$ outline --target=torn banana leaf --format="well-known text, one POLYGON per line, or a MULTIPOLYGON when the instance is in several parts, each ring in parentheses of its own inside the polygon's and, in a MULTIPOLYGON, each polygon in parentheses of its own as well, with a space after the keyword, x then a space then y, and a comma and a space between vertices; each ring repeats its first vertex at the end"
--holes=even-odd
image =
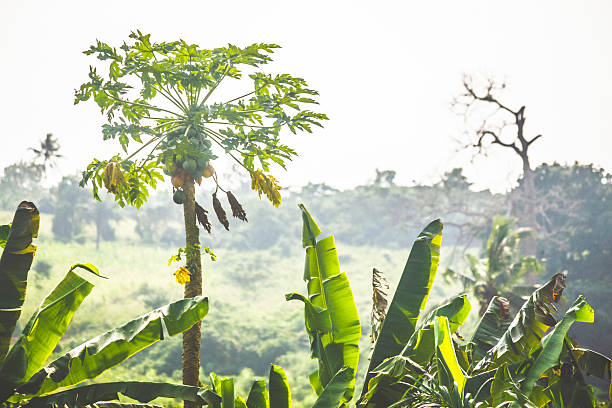
POLYGON ((497 296, 492 298, 485 312, 478 323, 470 342, 473 343, 473 358, 479 362, 490 349, 495 346, 501 337, 506 331, 510 323, 509 307, 509 303, 507 299, 502 297, 497 296))
MULTIPOLYGON (((333 236, 326 237, 317 242, 317 237, 321 234, 321 230, 303 205, 300 205, 303 221, 303 245, 306 249, 306 256, 304 278, 307 284, 308 297, 294 292, 286 295, 287 300, 301 300, 305 307, 305 323, 311 345, 311 356, 319 360, 319 370, 310 376, 311 383, 319 395, 335 375, 344 367, 348 367, 356 371, 359 358, 359 350, 358 346, 361 335, 361 327, 351 287, 347 275, 340 271, 339 261, 333 236)), ((346 389, 342 402, 350 401, 354 390, 354 379, 346 389)))
POLYGON ((39 226, 40 216, 35 204, 23 200, 19 205, 15 213, 10 229, 4 225, 2 229, 2 238, 6 239, 3 252, 0 261, 0 364, 2 364, 7 354, 10 344, 12 335, 20 315, 25 298, 28 275, 37 246, 32 245, 33 238, 37 237, 39 226))
POLYGON ((93 379, 108 369, 120 363, 132 355, 158 341, 164 339, 165 335, 173 336, 183 332, 205 317, 208 311, 208 299, 201 296, 183 299, 159 308, 88 341, 65 354, 33 375, 27 382, 20 386, 17 390, 24 397, 44 395, 76 384, 88 379, 93 379))
POLYGON ((506 331, 493 348, 486 353, 483 359, 479 361, 474 370, 475 373, 489 370, 505 364, 517 363, 529 358, 534 351, 540 347, 540 343, 547 330, 556 324, 556 308, 553 304, 558 302, 565 287, 565 275, 557 274, 552 277, 550 281, 535 291, 523 305, 506 331))
POLYGON ((74 272, 78 268, 99 276, 97 268, 90 264, 77 264, 72 266, 64 278, 44 300, 26 325, 17 341, 11 348, 5 360, 0 369, 0 379, 14 385, 25 382, 35 373, 42 368, 66 331, 74 314, 85 298, 91 291, 94 285, 74 272))
POLYGON ((53 408, 57 407, 78 408, 93 404, 102 401, 119 400, 119 394, 143 403, 147 403, 158 397, 173 398, 179 400, 195 402, 204 405, 214 406, 220 402, 220 397, 208 389, 198 387, 166 383, 131 381, 118 382, 94 384, 72 388, 68 390, 41 397, 34 398, 24 407, 31 408, 53 408))
POLYGON ((400 354, 415 331, 418 319, 427 302, 436 273, 439 261, 443 225, 440 220, 435 220, 428 225, 419 235, 412 248, 409 256, 373 350, 362 392, 362 397, 367 391, 369 382, 372 377, 371 371, 387 358, 400 354))

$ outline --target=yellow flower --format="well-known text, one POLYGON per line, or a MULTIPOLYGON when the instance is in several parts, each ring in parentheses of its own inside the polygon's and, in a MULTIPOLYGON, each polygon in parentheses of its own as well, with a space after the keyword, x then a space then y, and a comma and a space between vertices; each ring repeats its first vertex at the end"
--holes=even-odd
POLYGON ((279 191, 281 188, 273 176, 264 174, 262 170, 256 170, 250 173, 252 181, 252 189, 258 192, 260 199, 263 192, 267 197, 272 204, 277 208, 281 203, 281 196, 279 191))
POLYGON ((179 269, 174 272, 175 277, 177 282, 178 283, 182 285, 190 281, 190 272, 187 268, 183 267, 180 267, 179 269))

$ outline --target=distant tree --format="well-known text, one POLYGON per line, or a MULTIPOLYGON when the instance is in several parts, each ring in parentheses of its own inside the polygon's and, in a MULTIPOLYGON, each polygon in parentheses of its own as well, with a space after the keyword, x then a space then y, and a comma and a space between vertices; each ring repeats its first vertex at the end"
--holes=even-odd
POLYGON ((56 164, 56 160, 63 156, 58 153, 60 149, 60 146, 56 138, 54 138, 52 133, 47 133, 45 138, 39 142, 40 146, 35 148, 30 148, 31 151, 33 151, 36 157, 34 162, 38 162, 43 166, 42 168, 46 171, 48 167, 52 167, 56 164))
POLYGON ((0 205, 5 209, 14 208, 25 197, 34 200, 40 198, 41 194, 41 181, 44 173, 44 169, 42 165, 27 162, 22 160, 4 168, 3 174, 0 178, 0 205))
POLYGON ((61 156, 58 152, 60 147, 55 138, 49 133, 40 143, 40 147, 30 148, 34 153, 36 157, 32 160, 21 160, 4 168, 3 174, 0 178, 0 206, 6 209, 13 208, 21 201, 25 198, 39 202, 45 195, 46 189, 41 183, 46 174, 47 170, 55 164, 55 160, 61 156))
POLYGON ((114 205, 107 200, 105 200, 100 202, 96 201, 90 203, 87 208, 88 218, 93 221, 96 231, 96 248, 99 248, 100 241, 113 241, 116 239, 114 227, 111 225, 111 221, 118 221, 121 216, 114 205))
MULTIPOLYGON (((521 215, 521 223, 526 226, 537 230, 535 207, 536 196, 533 178, 533 172, 530 161, 529 149, 534 142, 543 136, 541 134, 531 137, 526 136, 524 127, 526 119, 525 114, 525 106, 515 109, 511 108, 500 100, 499 96, 506 86, 504 82, 499 84, 490 79, 485 83, 477 84, 469 75, 465 75, 463 81, 464 92, 455 99, 453 104, 466 119, 468 126, 466 130, 467 136, 464 147, 470 149, 475 149, 478 154, 486 153, 488 147, 495 145, 512 152, 521 159, 523 173, 522 176, 523 180, 520 198, 524 211, 521 215), (476 122, 476 126, 469 125, 476 122)), ((529 255, 535 255, 537 248, 536 239, 528 239, 525 245, 525 249, 529 255)))
MULTIPOLYGON (((602 331, 612 333, 612 304, 610 290, 612 283, 612 187, 612 175, 603 170, 592 165, 583 165, 576 163, 570 166, 555 164, 543 164, 534 170, 534 178, 537 196, 537 219, 540 231, 538 249, 539 257, 546 259, 546 268, 551 272, 565 272, 575 283, 570 289, 570 293, 582 292, 588 298, 592 305, 602 311, 598 316, 597 324, 602 331)), ((612 339, 592 333, 576 332, 572 334, 582 343, 600 347, 607 355, 612 354, 612 339)))
POLYGON ((402 218, 411 225, 417 227, 422 219, 428 219, 443 218, 446 230, 446 242, 453 244, 452 251, 449 257, 451 264, 455 256, 462 254, 479 239, 486 240, 494 217, 499 211, 500 207, 507 205, 506 198, 500 194, 492 194, 489 190, 473 191, 471 187, 472 183, 468 181, 461 168, 454 168, 443 175, 439 181, 430 186, 418 186, 414 187, 418 192, 416 200, 412 205, 419 208, 408 211, 402 210, 402 205, 398 210, 403 212, 402 218))
POLYGON ((526 228, 515 228, 513 219, 497 215, 492 222, 490 235, 482 252, 483 259, 470 254, 466 254, 469 267, 464 273, 448 269, 445 274, 447 278, 457 278, 462 282, 465 289, 472 290, 477 298, 480 305, 480 316, 484 314, 492 298, 496 296, 502 296, 510 300, 510 304, 514 309, 518 309, 524 301, 534 290, 534 286, 523 286, 523 277, 528 270, 542 271, 541 265, 534 257, 524 256, 520 254, 519 244, 521 240, 530 236, 533 232, 526 228))
POLYGON ((382 170, 376 169, 376 176, 374 182, 375 185, 380 186, 389 187, 395 185, 394 180, 396 176, 396 171, 392 170, 382 170))
POLYGON ((341 191, 324 183, 313 183, 309 182, 308 184, 300 188, 299 194, 304 197, 313 196, 322 196, 335 194, 341 191))
POLYGON ((56 239, 67 242, 75 239, 81 234, 82 228, 88 220, 87 213, 88 193, 79 187, 79 180, 73 176, 64 176, 60 182, 52 191, 52 195, 54 198, 54 216, 52 226, 52 231, 56 239))

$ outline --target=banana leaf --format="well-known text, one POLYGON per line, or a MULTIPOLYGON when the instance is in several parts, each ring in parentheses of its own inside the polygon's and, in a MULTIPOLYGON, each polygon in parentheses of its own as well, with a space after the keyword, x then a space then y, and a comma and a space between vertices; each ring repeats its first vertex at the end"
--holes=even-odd
POLYGON ((0 248, 4 248, 8 239, 10 233, 11 227, 10 223, 5 225, 0 225, 0 248))
POLYGON ((470 341, 473 345, 473 358, 478 361, 483 358, 486 353, 495 345, 506 331, 510 323, 509 306, 509 301, 502 297, 496 296, 490 302, 484 314, 479 321, 470 341))
POLYGON ((118 382, 95 384, 71 388, 68 390, 40 397, 32 398, 23 408, 51 408, 60 407, 75 408, 93 404, 100 401, 119 400, 119 394, 143 403, 147 403, 158 397, 163 397, 195 402, 199 404, 215 406, 220 403, 221 398, 209 389, 191 386, 177 385, 168 383, 127 381, 128 382, 118 382))
POLYGON ((521 385, 521 390, 529 397, 536 382, 542 375, 546 371, 552 367, 558 365, 568 330, 574 322, 594 322, 594 309, 585 301, 584 297, 579 296, 560 321, 555 326, 553 330, 543 338, 541 342, 542 348, 534 362, 530 368, 525 379, 521 385))
POLYGON ((490 391, 490 402, 492 407, 499 407, 506 406, 526 408, 540 408, 540 406, 533 403, 529 399, 520 389, 520 385, 512 378, 507 364, 503 364, 495 370, 494 378, 491 384, 490 391))
POLYGON ((0 262, 0 365, 4 362, 11 342, 11 338, 17 322, 21 313, 21 309, 25 299, 28 273, 31 266, 36 248, 32 243, 33 238, 37 237, 39 226, 40 215, 34 203, 23 201, 19 205, 15 213, 8 236, 6 225, 1 229, 6 240, 0 262))
POLYGON ((242 397, 238 396, 235 398, 234 405, 237 408, 248 408, 248 406, 246 404, 246 402, 242 397))
POLYGON ((505 364, 521 362, 530 357, 534 351, 540 347, 541 340, 547 330, 556 324, 556 308, 553 303, 558 302, 565 287, 565 276, 561 274, 555 274, 548 283, 537 289, 523 305, 506 331, 493 348, 487 352, 483 359, 479 361, 474 369, 474 373, 490 370, 505 364))
POLYGON ((612 402, 612 383, 611 379, 612 375, 612 368, 611 359, 599 353, 589 349, 579 348, 574 348, 572 352, 579 368, 588 376, 595 376, 607 382, 609 390, 608 397, 612 402))
POLYGON ((165 408, 159 405, 145 404, 122 403, 122 402, 101 402, 90 405, 91 408, 165 408))
POLYGON ((422 378, 430 376, 424 368, 407 357, 397 355, 387 359, 372 371, 373 376, 368 385, 368 389, 357 405, 371 407, 388 407, 396 403, 402 399, 410 389, 413 389, 422 378))
POLYGON ((222 378, 218 376, 213 372, 210 373, 211 381, 213 387, 213 391, 217 394, 221 396, 221 408, 234 408, 235 401, 234 392, 234 384, 232 378, 222 378))
MULTIPOLYGON (((307 283, 308 297, 295 293, 286 294, 286 300, 301 300, 305 306, 305 324, 311 343, 311 356, 318 359, 320 369, 310 377, 312 386, 319 394, 344 366, 356 371, 359 358, 359 350, 358 346, 361 335, 361 328, 352 290, 346 274, 341 272, 333 235, 317 241, 317 237, 321 234, 321 230, 304 206, 300 204, 303 221, 303 232, 302 241, 306 251, 304 279, 307 283)), ((354 378, 348 386, 343 397, 343 402, 351 399, 354 388, 354 378)))
POLYGON ((271 365, 269 376, 269 398, 270 408, 292 408, 292 403, 291 394, 287 377, 283 369, 279 366, 271 365))
POLYGON ((247 398, 246 404, 248 408, 268 408, 270 404, 265 382, 264 380, 259 380, 253 382, 247 398))
POLYGON ((434 325, 437 318, 443 316, 447 318, 451 333, 454 334, 460 326, 464 324, 468 316, 471 309, 471 305, 466 295, 460 295, 450 300, 449 302, 434 309, 428 316, 418 323, 415 331, 401 353, 402 356, 409 357, 418 364, 426 365, 435 353, 434 325))
POLYGON ((99 276, 97 268, 90 264, 77 264, 72 266, 64 278, 44 300, 27 324, 18 340, 11 348, 4 362, 0 368, 0 379, 14 385, 27 381, 33 374, 42 368, 62 337, 65 333, 74 314, 84 299, 91 291, 94 285, 74 272, 75 269, 80 268, 99 276))
POLYGON ((435 351, 438 370, 438 374, 439 384, 447 387, 450 389, 454 381, 461 396, 463 396, 465 384, 467 379, 465 374, 460 367, 455 354, 451 336, 451 330, 447 316, 437 316, 434 323, 435 345, 436 349, 435 351))
POLYGON ((186 330, 205 317, 208 311, 208 299, 201 296, 183 299, 157 309, 88 341, 68 352, 36 373, 16 390, 25 397, 44 395, 96 377, 108 369, 120 363, 132 355, 158 341, 164 339, 165 335, 173 336, 186 330))
POLYGON ((345 391, 349 385, 354 379, 354 372, 352 368, 345 366, 337 372, 316 400, 312 408, 337 408, 340 404, 345 391))
POLYGON ((372 375, 371 371, 387 358, 400 354, 407 343, 416 330, 416 326, 421 312, 425 307, 436 273, 439 259, 443 225, 440 220, 435 220, 428 225, 419 235, 412 248, 405 267, 384 321, 380 333, 374 346, 362 392, 362 397, 366 392, 372 375))

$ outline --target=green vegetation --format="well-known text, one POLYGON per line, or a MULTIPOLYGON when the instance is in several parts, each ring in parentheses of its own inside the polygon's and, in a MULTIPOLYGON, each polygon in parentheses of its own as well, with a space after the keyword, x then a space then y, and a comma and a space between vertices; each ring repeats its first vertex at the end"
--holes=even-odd
MULTIPOLYGON (((94 197, 99 200, 98 190, 103 186, 113 195, 120 206, 131 205, 139 208, 149 197, 148 187, 156 188, 158 182, 163 180, 160 170, 169 175, 174 189, 173 202, 183 206, 186 247, 200 247, 198 223, 210 233, 211 229, 206 210, 195 199, 195 182, 200 186, 202 179, 210 178, 214 181, 213 210, 225 228, 229 231, 229 222, 217 194, 218 190, 225 192, 234 217, 247 221, 246 214, 233 193, 222 188, 211 162, 218 157, 212 149, 213 143, 249 173, 253 189, 266 195, 275 206, 281 205, 280 188, 273 176, 265 173, 273 162, 284 168, 286 162, 298 153, 280 142, 281 129, 311 132, 311 126, 320 126, 327 116, 303 108, 315 102, 316 91, 309 89, 303 79, 286 74, 272 75, 256 71, 249 74, 250 84, 245 86, 241 69, 257 68, 273 60, 269 57, 278 46, 273 44, 256 44, 243 48, 231 45, 210 50, 180 41, 152 43, 149 36, 137 31, 118 50, 99 41, 84 53, 109 62, 107 78, 100 76, 95 67, 90 67, 89 82, 82 84, 75 94, 75 104, 92 99, 108 117, 102 131, 105 140, 116 139, 127 155, 130 140, 142 145, 126 157, 118 155, 109 160, 94 160, 83 173, 81 187, 91 182, 94 197), (210 99, 226 77, 241 81, 244 91, 224 101, 210 99), (138 159, 137 154, 152 145, 151 149, 138 159)), ((185 333, 183 341, 183 383, 198 386, 201 333, 198 323, 185 333)), ((185 266, 176 273, 177 282, 185 285, 185 298, 202 295, 201 251, 188 251, 185 266)))
POLYGON ((482 105, 500 108, 473 132, 471 145, 481 152, 490 144, 512 149, 523 161, 523 173, 517 187, 503 195, 474 190, 460 169, 453 169, 432 185, 397 186, 394 170, 378 170, 372 183, 341 192, 324 184, 311 184, 284 194, 285 207, 271 214, 253 194, 241 202, 235 197, 253 189, 277 207, 281 204, 280 184, 269 172, 273 163, 282 167, 298 153, 280 141, 283 130, 309 132, 328 117, 308 110, 318 94, 300 78, 259 72, 278 46, 271 44, 203 49, 183 41, 155 43, 138 30, 118 50, 99 41, 86 52, 106 64, 103 75, 91 66, 88 81, 75 91, 75 104, 92 99, 108 120, 101 130, 105 140, 116 139, 124 152, 106 160, 94 159, 79 179, 70 175, 50 187, 48 170, 60 156, 60 146, 50 133, 32 151, 36 157, 7 166, 0 178, 0 207, 12 210, 24 194, 38 201, 44 213, 39 255, 34 263, 41 214, 31 202, 22 201, 12 221, 0 227, 0 395, 0 407, 124 407, 136 402, 168 406, 242 408, 443 407, 600 407, 612 400, 612 340, 603 334, 612 330, 609 266, 612 262, 612 176, 590 165, 543 165, 532 170, 527 148, 542 135, 526 138, 523 132, 525 106, 515 111, 499 101, 494 81, 480 90, 467 76, 457 105, 466 107, 466 119, 482 105), (295 204, 306 202, 345 247, 337 251, 335 236, 325 236, 305 206, 301 204, 302 225, 295 215, 295 204), (247 172, 218 175, 213 166, 219 155, 229 157, 247 172), (515 140, 503 141, 495 123, 508 113, 517 132, 515 140), (210 186, 215 222, 195 198, 210 186), (227 78, 247 87, 230 96, 218 91, 227 78), (209 299, 203 296, 202 257, 210 261, 206 290, 213 298, 208 318, 209 299), (233 217, 245 222, 231 227, 218 190, 224 192, 233 217), (106 281, 92 263, 71 264, 74 253, 104 267, 106 281), (582 329, 576 322, 594 323, 597 308, 598 330, 582 329), (411 242, 413 246, 402 272, 398 262, 411 242), (200 242, 199 225, 210 234, 212 244, 200 242), (165 178, 171 182, 163 192, 150 192, 165 178), (124 324, 126 310, 143 315, 124 324), (298 237, 307 255, 302 272, 298 237), (412 241, 424 219, 435 219, 412 241), (305 295, 293 291, 301 279, 306 283, 305 295), (386 279, 395 289, 387 302, 386 279), (447 223, 444 247, 440 217, 447 223), (371 328, 358 318, 371 314, 371 328), (439 265, 447 280, 435 280, 439 265), (102 201, 102 186, 113 199, 102 201), (470 313, 473 302, 480 305, 478 314, 470 313), (201 344, 201 324, 207 334, 201 344))
POLYGON ((472 289, 480 304, 479 314, 483 315, 487 309, 490 299, 498 295, 510 299, 511 305, 518 307, 535 288, 533 285, 522 285, 526 273, 537 274, 541 273, 542 267, 535 257, 520 256, 520 246, 521 240, 534 235, 534 231, 527 228, 514 228, 515 220, 500 216, 496 216, 493 220, 491 233, 484 249, 485 259, 480 259, 470 253, 466 253, 466 259, 470 269, 464 273, 458 273, 450 269, 445 270, 445 277, 461 279, 465 290, 472 289))
MULTIPOLYGON (((167 381, 181 368, 175 358, 174 373, 163 374, 164 353, 151 354, 158 346, 125 362, 129 379, 112 378, 112 382, 86 385, 80 391, 65 387, 86 378, 92 378, 109 367, 79 372, 79 367, 96 367, 96 361, 103 361, 110 366, 117 364, 130 354, 159 339, 162 321, 169 335, 173 335, 172 307, 187 311, 176 302, 157 313, 149 314, 94 339, 64 354, 38 372, 66 329, 68 321, 84 297, 59 296, 63 291, 55 289, 37 310, 3 363, 5 367, 27 361, 37 366, 25 370, 20 378, 14 377, 16 370, 3 368, 0 372, 12 385, 5 389, 27 400, 36 394, 51 393, 31 400, 31 406, 45 407, 59 403, 71 406, 122 397, 148 402, 155 397, 170 397, 224 407, 290 407, 295 402, 314 407, 334 408, 349 403, 370 407, 439 405, 453 407, 502 406, 595 406, 595 394, 585 375, 597 375, 610 386, 610 360, 599 353, 575 346, 567 334, 573 322, 594 322, 594 311, 580 296, 559 319, 554 304, 561 300, 566 284, 564 275, 556 274, 549 282, 535 290, 518 311, 516 318, 510 322, 508 301, 494 296, 484 315, 477 324, 469 341, 462 340, 456 332, 469 319, 470 303, 465 294, 443 301, 436 293, 435 276, 441 256, 442 224, 437 220, 427 225, 414 243, 373 350, 366 382, 356 381, 362 397, 352 399, 355 376, 364 375, 365 365, 357 366, 358 350, 365 352, 357 311, 369 306, 367 302, 355 303, 347 274, 341 273, 333 236, 317 240, 321 230, 303 206, 302 242, 307 252, 303 279, 307 282, 308 297, 293 293, 285 297, 304 301, 307 338, 299 335, 299 315, 267 309, 265 314, 274 324, 264 329, 270 340, 288 340, 270 359, 288 363, 296 377, 291 378, 277 365, 270 366, 268 384, 260 379, 266 370, 262 367, 238 373, 236 378, 221 377, 211 372, 211 385, 198 388, 150 382, 156 378, 167 381), (114 358, 117 348, 95 348, 98 352, 82 354, 94 344, 104 344, 106 339, 116 339, 118 331, 133 339, 120 346, 131 350, 114 358), (60 328, 60 335, 46 343, 34 340, 35 347, 23 345, 51 324, 60 328), (318 368, 312 374, 312 365, 295 366, 295 357, 307 360, 306 348, 310 342, 311 356, 319 361, 318 368), (61 372, 64 366, 75 372, 65 384, 47 372, 61 372), (61 320, 65 325, 47 322, 50 316, 64 316, 52 307, 70 314, 61 320), (278 332, 279 322, 288 323, 286 333, 278 332), (26 351, 26 358, 11 357, 20 350, 26 351), (73 305, 68 307, 55 301, 57 296, 73 305), (314 392, 304 390, 307 379, 314 392), (46 351, 36 352, 37 348, 46 344, 46 351), (135 376, 143 376, 139 383, 135 376)), ((234 307, 225 308, 222 301, 218 314, 223 333, 210 333, 221 345, 231 338, 239 346, 243 343, 241 333, 254 333, 248 322, 261 315, 260 309, 252 310, 252 316, 237 313, 234 307)), ((13 248, 17 230, 36 236, 37 220, 22 227, 17 216, 8 236, 6 227, 1 229, 7 248, 13 248)), ((59 287, 81 288, 85 296, 93 286, 73 272, 74 266, 59 287)), ((243 300, 247 311, 267 289, 255 278, 255 286, 246 290, 252 297, 243 300)), ((155 291, 143 284, 141 294, 143 303, 164 302, 153 298, 155 291)), ((33 251, 10 250, 28 258, 31 262, 33 251)), ((233 361, 225 368, 231 371, 246 361, 233 361)), ((24 248, 30 248, 30 238, 18 240, 24 248)), ((78 265, 96 274, 92 265, 78 265)), ((210 355, 213 361, 220 353, 215 349, 210 355)), ((356 293, 368 290, 357 284, 356 293)), ((220 293, 231 293, 231 284, 220 293)))
MULTIPOLYGON (((168 304, 85 342, 46 364, 48 359, 67 330, 73 316, 83 301, 91 292, 94 286, 91 282, 77 274, 74 270, 81 269, 100 277, 97 268, 91 264, 75 264, 33 313, 15 343, 11 345, 11 339, 24 304, 29 271, 37 248, 31 243, 38 235, 40 216, 38 210, 32 203, 24 201, 20 204, 10 225, 3 225, 2 232, 4 248, 0 260, 0 282, 2 286, 2 306, 0 310, 0 401, 3 405, 20 405, 25 402, 34 406, 50 406, 60 402, 69 406, 79 406, 105 399, 119 392, 125 393, 130 386, 124 383, 90 385, 91 391, 84 397, 81 389, 72 388, 78 383, 96 377, 105 371, 119 364, 133 354, 168 336, 174 336, 188 329, 203 318, 208 313, 208 299, 203 297, 189 298, 168 304)), ((153 384, 135 384, 129 395, 145 402, 159 396, 178 396, 159 391, 162 387, 153 384)), ((180 395, 188 400, 213 402, 214 394, 204 389, 193 390, 174 386, 173 390, 181 391, 180 395)))
POLYGON ((549 282, 534 291, 508 326, 502 323, 509 317, 499 298, 494 298, 489 309, 478 325, 470 342, 455 340, 453 336, 466 320, 470 310, 470 302, 462 295, 422 315, 436 271, 442 227, 436 220, 423 231, 413 246, 407 265, 374 348, 372 363, 359 405, 372 408, 395 406, 417 407, 444 406, 452 407, 505 406, 542 407, 553 400, 554 406, 581 407, 595 406, 595 399, 585 379, 587 374, 596 373, 610 385, 610 360, 592 351, 586 353, 574 347, 567 334, 572 322, 594 322, 594 311, 580 295, 561 319, 557 320, 557 310, 553 303, 558 303, 566 286, 564 274, 555 274, 549 282), (400 311, 393 320, 389 320, 394 309, 400 311), (597 363, 586 356, 598 355, 597 363), (404 280, 414 284, 402 286, 404 280), (565 382, 564 388, 559 387, 559 382, 565 382))

